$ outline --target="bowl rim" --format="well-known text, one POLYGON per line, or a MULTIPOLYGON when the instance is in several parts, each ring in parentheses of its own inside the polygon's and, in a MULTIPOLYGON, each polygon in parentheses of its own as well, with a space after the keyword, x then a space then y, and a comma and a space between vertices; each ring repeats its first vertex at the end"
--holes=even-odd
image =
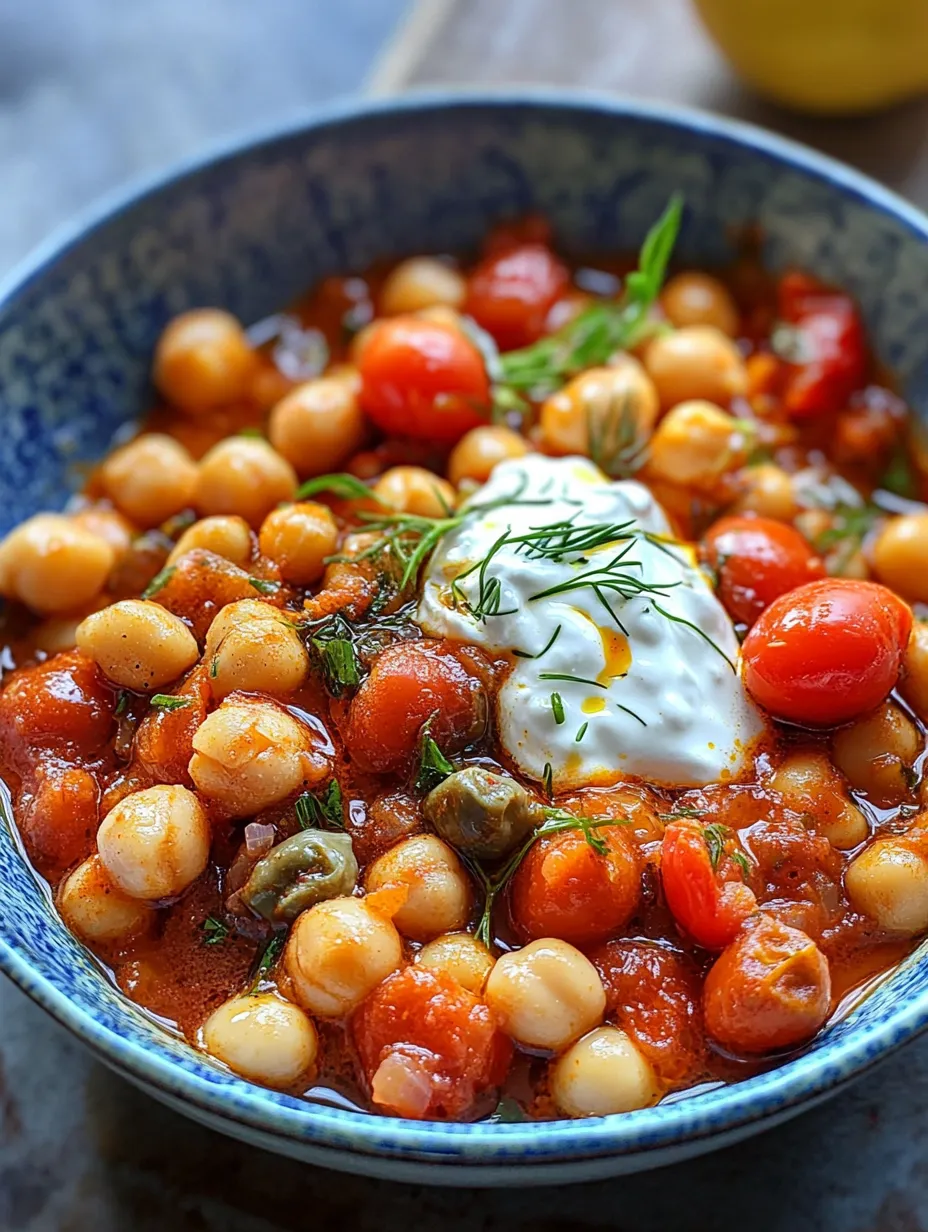
MULTIPOLYGON (((648 1155, 744 1130, 824 1097, 878 1062, 928 1027, 928 989, 896 1006, 878 1023, 861 1026, 836 1042, 771 1071, 699 1097, 629 1113, 578 1121, 466 1124, 401 1120, 301 1101, 223 1074, 222 1083, 123 1037, 69 997, 56 982, 31 963, 4 934, 0 920, 0 971, 117 1071, 227 1124, 243 1126, 290 1142, 373 1157, 453 1166, 568 1163, 610 1155, 648 1155)), ((54 263, 140 202, 193 174, 305 134, 346 127, 382 116, 443 113, 450 115, 481 109, 572 112, 663 124, 753 152, 824 182, 893 217, 924 242, 928 240, 928 216, 893 191, 839 161, 752 124, 688 107, 584 90, 535 87, 487 89, 424 89, 393 97, 339 101, 230 137, 162 170, 133 179, 58 228, 0 280, 0 315, 54 263)))

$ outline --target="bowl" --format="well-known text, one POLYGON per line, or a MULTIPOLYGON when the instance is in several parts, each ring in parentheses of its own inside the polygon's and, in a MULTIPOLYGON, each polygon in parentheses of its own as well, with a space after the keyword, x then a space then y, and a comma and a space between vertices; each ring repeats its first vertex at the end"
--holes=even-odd
MULTIPOLYGON (((194 305, 222 305, 249 322, 275 311, 324 274, 360 268, 383 256, 466 249, 499 217, 539 210, 551 219, 561 241, 585 251, 634 249, 673 191, 682 191, 688 207, 677 253, 683 260, 710 264, 730 257, 733 228, 756 221, 762 229, 766 261, 776 270, 794 262, 850 289, 860 299, 878 353, 896 371, 912 404, 928 410, 928 306, 928 218, 874 182, 806 149, 746 125, 677 108, 564 93, 522 92, 460 96, 432 95, 344 106, 220 151, 126 194, 46 245, 0 287, 0 531, 39 509, 59 507, 80 480, 80 463, 101 456, 117 431, 145 407, 152 346, 169 316, 194 305)), ((304 1102, 244 1082, 183 1043, 124 998, 59 921, 8 826, 0 826, 0 969, 119 1072, 164 1102, 216 1128, 270 1149, 335 1168, 404 1180, 473 1185, 548 1183, 636 1171, 705 1151, 782 1121, 841 1087, 928 1026, 928 966, 915 954, 796 1058, 768 1073, 621 1116, 545 1123, 423 1124, 304 1102)))

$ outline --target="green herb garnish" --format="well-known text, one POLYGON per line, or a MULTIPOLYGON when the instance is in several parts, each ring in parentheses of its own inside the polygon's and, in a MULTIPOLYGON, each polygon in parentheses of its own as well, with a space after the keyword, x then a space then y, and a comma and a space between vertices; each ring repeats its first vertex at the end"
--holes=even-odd
POLYGON ((513 655, 520 658, 529 659, 540 659, 555 643, 563 627, 559 624, 555 629, 549 640, 543 648, 535 654, 517 649, 512 651, 513 655))
POLYGON ((218 945, 225 941, 229 933, 229 928, 224 922, 211 914, 203 920, 200 927, 203 934, 203 945, 218 945))
POLYGON ((357 654, 351 627, 342 615, 335 615, 314 628, 309 639, 309 644, 319 665, 328 692, 334 697, 341 697, 344 693, 357 687, 361 681, 361 664, 357 654))
POLYGON ((576 735, 575 740, 576 744, 581 742, 587 730, 589 725, 588 721, 585 721, 581 726, 576 735))
POLYGON ((705 815, 705 810, 689 806, 677 806, 673 810, 666 813, 659 814, 660 819, 665 821, 683 819, 699 819, 705 815))
POLYGON ((273 969, 285 945, 286 937, 282 934, 275 934, 268 942, 254 968, 254 974, 249 988, 249 992, 254 992, 268 973, 273 969))
POLYGON ((279 591, 280 587, 279 583, 262 579, 255 577, 249 577, 248 581, 251 586, 262 595, 274 595, 279 591))
POLYGON ((113 714, 118 717, 123 715, 127 709, 131 695, 128 690, 123 689, 118 692, 117 703, 113 714))
POLYGON ((154 577, 142 593, 140 597, 144 600, 149 599, 163 589, 168 583, 176 570, 176 566, 172 565, 168 565, 161 569, 154 577))
POLYGON ((191 704, 192 700, 190 697, 181 697, 157 693, 153 695, 150 700, 150 705, 155 708, 171 711, 187 707, 191 704))
POLYGON ((383 504, 370 487, 361 480, 348 473, 334 473, 316 477, 305 482, 298 490, 296 496, 299 501, 323 493, 330 493, 342 499, 357 499, 372 500, 378 504, 383 504))
POLYGON ((545 793, 549 799, 553 797, 554 793, 553 788, 553 768, 550 762, 546 762, 543 771, 543 775, 542 782, 545 793))
POLYGON ((323 793, 305 792, 298 797, 295 803, 296 818, 301 828, 306 829, 327 824, 341 830, 345 828, 344 822, 343 799, 341 788, 337 780, 333 779, 323 793))
POLYGON ((423 725, 420 733, 418 755, 418 767, 415 779, 415 789, 425 795, 454 772, 454 766, 445 756, 431 734, 431 726, 436 716, 437 711, 423 725))
POLYGON ((713 823, 703 828, 703 836, 709 855, 711 865, 713 870, 717 870, 721 858, 725 850, 725 840, 729 832, 728 827, 718 823, 713 823))
POLYGON ((565 714, 562 697, 558 692, 553 692, 550 696, 550 702, 554 720, 557 725, 562 725, 565 721, 565 714))

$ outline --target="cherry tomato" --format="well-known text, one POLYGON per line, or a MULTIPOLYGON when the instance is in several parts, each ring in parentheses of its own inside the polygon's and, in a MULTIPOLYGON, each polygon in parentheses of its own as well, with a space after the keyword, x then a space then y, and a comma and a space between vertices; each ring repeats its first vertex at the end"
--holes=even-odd
POLYGON ((542 244, 527 243, 486 259, 478 265, 471 275, 464 309, 481 327, 489 332, 503 351, 514 349, 531 344, 545 333, 545 323, 549 312, 569 283, 569 275, 565 266, 542 244))
POLYGON ((783 594, 804 584, 825 576, 824 564, 800 533, 787 524, 769 518, 732 516, 721 519, 712 526, 702 543, 705 562, 716 572, 718 595, 734 621, 752 625, 762 611, 783 594))
POLYGON ((718 1043, 736 1053, 759 1054, 795 1046, 812 1037, 825 1022, 830 1008, 831 984, 828 962, 813 941, 803 932, 759 913, 716 961, 706 977, 703 996, 706 1030, 718 1043))
POLYGON ((490 395, 484 360, 476 346, 461 331, 449 325, 408 316, 400 316, 376 322, 358 360, 361 380, 360 405, 367 415, 383 432, 447 444, 454 443, 469 430, 486 422, 490 395))
POLYGON ((849 296, 830 290, 809 276, 801 273, 789 273, 781 279, 778 295, 780 319, 796 330, 796 360, 788 365, 783 401, 787 414, 798 419, 842 410, 853 392, 865 383, 868 365, 867 348, 863 325, 854 301, 849 296))
POLYGON ((19 765, 28 764, 28 750, 70 748, 87 755, 98 753, 111 734, 116 700, 115 690, 107 686, 95 663, 76 650, 57 655, 36 666, 21 670, 12 676, 0 696, 0 740, 11 760, 19 765))
POLYGON ((759 618, 743 642, 744 682, 755 700, 777 719, 812 726, 831 726, 847 722, 875 708, 895 686, 912 626, 912 610, 889 589, 876 583, 833 578, 812 582, 777 599, 759 618))
POLYGON ((665 899, 676 921, 697 943, 710 950, 722 949, 733 939, 744 920, 758 908, 755 895, 745 881, 744 864, 732 858, 732 851, 744 858, 734 834, 721 826, 704 826, 694 821, 672 820, 666 827, 661 848, 661 873, 665 899))
POLYGON ((93 852, 100 815, 99 811, 100 791, 94 775, 89 770, 52 759, 45 759, 39 765, 33 787, 20 797, 18 804, 18 820, 29 853, 39 872, 53 880, 93 852))
POLYGON ((511 881, 510 907, 513 924, 521 936, 528 940, 555 937, 580 947, 604 940, 626 924, 638 907, 641 890, 641 869, 637 850, 621 826, 599 828, 591 833, 607 847, 605 855, 595 850, 580 831, 571 830, 539 840, 533 844, 511 881))
POLYGON ((508 1068, 513 1046, 499 1030, 496 1018, 488 1006, 446 974, 411 965, 387 977, 352 1016, 351 1029, 357 1053, 375 1103, 385 1111, 414 1119, 431 1118, 461 1119, 472 1111, 476 1099, 502 1082, 508 1068))

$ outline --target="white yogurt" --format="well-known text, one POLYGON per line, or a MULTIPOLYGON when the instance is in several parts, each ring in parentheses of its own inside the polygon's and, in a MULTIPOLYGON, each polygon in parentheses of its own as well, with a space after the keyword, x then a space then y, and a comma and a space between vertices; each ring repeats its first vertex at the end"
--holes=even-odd
POLYGON ((501 464, 468 504, 475 512, 441 541, 426 571, 416 619, 425 631, 515 655, 513 669, 499 694, 497 719, 500 742, 523 773, 541 782, 549 765, 556 789, 611 783, 630 774, 670 785, 701 785, 734 775, 741 769, 748 744, 763 730, 762 720, 744 690, 738 669, 739 645, 730 620, 696 564, 691 549, 670 540, 667 517, 645 487, 633 481, 611 482, 589 461, 579 458, 553 459, 532 455, 501 464), (604 543, 584 552, 566 550, 559 560, 551 557, 558 543, 549 531, 544 553, 509 538, 567 521, 571 535, 593 526, 604 543), (543 594, 568 582, 570 589, 543 594), (632 595, 636 581, 647 589, 632 595))

